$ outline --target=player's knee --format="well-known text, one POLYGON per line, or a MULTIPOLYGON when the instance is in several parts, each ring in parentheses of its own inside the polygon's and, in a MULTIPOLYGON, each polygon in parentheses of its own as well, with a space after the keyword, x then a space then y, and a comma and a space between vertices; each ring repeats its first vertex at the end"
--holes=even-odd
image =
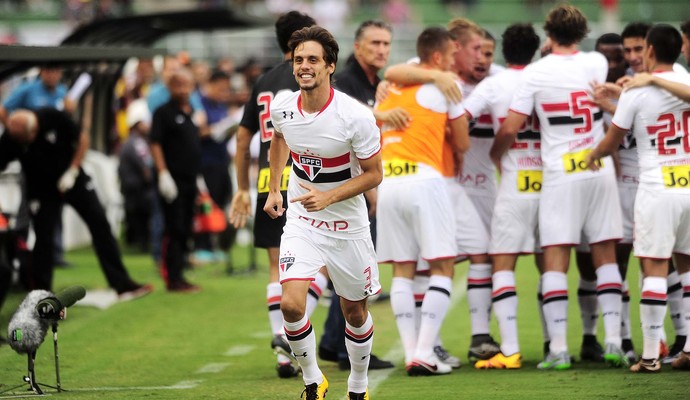
POLYGON ((300 320, 304 316, 305 312, 305 304, 299 302, 294 299, 289 297, 283 296, 281 300, 280 308, 285 320, 290 322, 294 322, 300 320))
POLYGON ((366 321, 367 317, 367 311, 364 307, 360 307, 358 303, 356 306, 345 307, 343 310, 344 316, 347 322, 351 325, 355 327, 359 327, 363 325, 366 321))

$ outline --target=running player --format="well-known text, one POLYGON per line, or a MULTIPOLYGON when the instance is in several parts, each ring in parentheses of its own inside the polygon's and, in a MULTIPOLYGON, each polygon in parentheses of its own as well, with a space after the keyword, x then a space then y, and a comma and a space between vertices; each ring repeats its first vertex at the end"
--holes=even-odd
POLYGON ((285 329, 293 354, 298 358, 303 374, 306 399, 323 399, 328 389, 328 382, 318 366, 315 336, 306 311, 306 300, 311 282, 323 266, 327 268, 336 292, 340 295, 346 323, 346 342, 351 368, 348 384, 348 399, 368 399, 367 372, 373 340, 373 320, 367 309, 367 297, 379 292, 378 270, 363 193, 377 186, 382 180, 379 131, 371 111, 356 100, 332 88, 331 80, 336 68, 339 47, 332 35, 322 27, 315 26, 294 32, 289 42, 292 55, 294 76, 301 89, 295 93, 278 93, 271 107, 271 117, 275 131, 269 155, 270 167, 269 193, 264 209, 271 218, 280 218, 285 214, 280 180, 289 157, 293 161, 288 190, 289 206, 280 249, 280 279, 283 289, 281 305, 285 329))
MULTIPOLYGON (((545 259, 542 289, 545 316, 550 338, 550 352, 537 368, 562 370, 570 368, 571 361, 567 345, 567 275, 571 247, 579 243, 583 235, 589 240, 596 269, 598 298, 602 311, 606 335, 605 359, 613 365, 619 366, 627 362, 621 349, 620 320, 622 282, 615 257, 615 244, 622 234, 621 214, 612 159, 605 159, 599 172, 584 169, 584 158, 603 137, 602 112, 595 104, 589 92, 591 82, 604 82, 608 69, 605 57, 598 53, 587 53, 578 51, 578 44, 588 32, 587 20, 578 8, 568 5, 558 5, 548 14, 544 28, 553 45, 551 54, 527 67, 521 84, 511 104, 509 115, 497 135, 516 134, 532 112, 536 110, 541 129, 543 169, 543 184, 539 207, 539 231, 545 259)), ((494 156, 501 156, 509 148, 509 142, 497 147, 494 156)))
MULTIPOLYGON (((660 372, 659 347, 666 309, 668 261, 673 255, 684 282, 690 283, 690 194, 688 187, 690 168, 690 137, 688 123, 690 116, 690 105, 662 89, 653 87, 646 87, 626 91, 621 96, 606 138, 586 158, 587 165, 594 170, 598 170, 598 159, 613 152, 631 128, 638 145, 640 180, 635 202, 635 227, 634 252, 641 260, 644 275, 640 311, 644 338, 642 359, 629 369, 633 372, 660 372)), ((674 72, 673 65, 680 53, 682 39, 677 30, 669 25, 659 24, 651 28, 646 37, 642 52, 643 62, 648 71, 665 79, 690 85, 690 75, 674 72)), ((679 367, 685 364, 687 355, 684 351, 673 365, 679 367)))
MULTIPOLYGON (((433 83, 394 89, 376 109, 383 112, 398 107, 404 107, 411 116, 408 127, 399 130, 385 123, 382 128, 385 178, 379 189, 378 225, 379 237, 377 245, 379 261, 393 263, 393 280, 391 290, 391 303, 405 351, 406 370, 410 376, 421 375, 448 374, 453 369, 440 361, 434 351, 438 335, 450 303, 454 259, 457 253, 454 237, 455 227, 450 197, 443 182, 443 163, 446 123, 450 121, 453 154, 459 158, 469 144, 464 108, 458 103, 449 103, 433 83), (415 331, 413 284, 417 261, 421 256, 430 266, 429 286, 421 307, 421 321, 418 336, 415 331)), ((456 50, 452 35, 443 28, 428 28, 421 33, 417 41, 417 52, 420 59, 420 67, 448 71, 452 67, 456 50)))
MULTIPOLYGON (((280 239, 285 221, 284 217, 273 220, 265 213, 261 211, 268 195, 268 182, 269 170, 268 155, 274 129, 270 119, 270 106, 274 97, 281 91, 293 92, 299 89, 292 74, 291 62, 291 53, 287 45, 289 39, 294 31, 317 24, 310 16, 292 10, 277 19, 275 26, 278 43, 284 55, 284 61, 276 66, 259 79, 253 88, 251 100, 246 104, 243 117, 238 130, 237 153, 235 164, 237 173, 238 189, 231 203, 231 221, 236 228, 244 227, 252 209, 249 191, 249 149, 252 136, 258 132, 261 140, 259 159, 258 193, 256 203, 256 211, 253 228, 254 246, 267 249, 269 261, 269 281, 266 294, 269 320, 273 337, 271 345, 277 356, 277 372, 282 379, 296 376, 299 372, 283 331, 282 315, 280 311, 282 288, 278 281, 279 277, 278 266, 280 239)), ((310 289, 309 310, 313 311, 317 304, 321 291, 327 286, 327 277, 323 274, 318 274, 310 289)), ((281 188, 285 198, 290 170, 288 166, 284 171, 281 182, 281 188)))

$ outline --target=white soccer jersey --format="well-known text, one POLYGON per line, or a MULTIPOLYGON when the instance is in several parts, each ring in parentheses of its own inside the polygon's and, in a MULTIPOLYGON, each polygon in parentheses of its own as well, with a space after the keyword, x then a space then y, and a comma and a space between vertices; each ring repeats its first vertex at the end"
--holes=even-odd
MULTIPOLYGON (((470 147, 464 155, 464 160, 462 174, 458 179, 460 184, 470 196, 476 195, 492 197, 496 197, 497 186, 496 169, 489 155, 493 142, 494 134, 491 117, 485 109, 481 113, 472 115, 476 120, 470 124, 470 147)), ((463 99, 468 99, 477 86, 463 81, 461 84, 461 88, 463 99)))
MULTIPOLYGON (((328 191, 361 174, 361 169, 358 159, 367 159, 377 154, 380 150, 380 134, 371 110, 342 92, 331 89, 331 98, 319 113, 308 114, 301 109, 301 92, 277 94, 271 106, 271 117, 275 129, 283 135, 290 150, 293 165, 288 187, 288 200, 302 195, 308 192, 300 184, 311 186, 320 191, 328 191)), ((296 223, 329 236, 344 239, 357 239, 369 236, 369 223, 366 205, 362 194, 330 205, 326 209, 316 212, 307 212, 299 202, 290 204, 287 210, 287 224, 296 223)))
MULTIPOLYGON (((640 168, 640 187, 649 190, 690 194, 690 143, 690 104, 686 103, 662 89, 652 86, 648 86, 625 91, 621 96, 612 123, 622 129, 628 130, 632 129, 637 143, 640 168)), ((685 73, 669 72, 654 73, 665 79, 690 85, 690 75, 685 73)))
MULTIPOLYGON (((503 156, 501 162, 502 169, 501 186, 501 195, 524 198, 538 198, 541 186, 542 163, 541 159, 539 125, 537 119, 530 116, 527 123, 521 129, 514 144, 503 156)), ((497 75, 487 78, 480 83, 469 97, 464 102, 466 110, 471 118, 477 115, 487 112, 491 120, 493 132, 497 132, 507 115, 514 94, 521 83, 524 69, 520 68, 508 68, 497 75)))
POLYGON ((539 119, 541 134, 544 185, 557 185, 584 179, 589 179, 606 174, 614 174, 613 163, 610 157, 603 160, 603 166, 599 172, 594 172, 585 168, 584 159, 604 136, 602 110, 594 103, 591 88, 591 82, 604 82, 608 71, 606 58, 598 52, 579 52, 572 54, 551 54, 526 67, 523 80, 510 106, 511 110, 528 116, 535 110, 539 119))

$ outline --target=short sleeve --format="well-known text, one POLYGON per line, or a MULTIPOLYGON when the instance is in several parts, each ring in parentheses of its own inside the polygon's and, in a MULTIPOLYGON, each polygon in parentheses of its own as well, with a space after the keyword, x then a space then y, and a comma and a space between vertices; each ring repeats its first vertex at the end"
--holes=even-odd
POLYGON ((8 113, 20 108, 25 108, 26 98, 29 89, 29 85, 25 83, 20 86, 10 94, 6 100, 3 105, 7 112, 8 113))
POLYGON ((380 131, 371 112, 369 112, 367 116, 364 112, 355 117, 352 124, 352 129, 354 130, 352 138, 352 147, 357 158, 360 159, 368 159, 377 154, 380 150, 380 131))
POLYGON ((489 111, 489 99, 492 98, 490 93, 491 89, 488 81, 486 80, 480 82, 473 92, 463 102, 465 110, 473 120, 483 114, 487 114, 489 111))
POLYGON ((510 110, 525 115, 531 115, 534 109, 535 94, 537 89, 537 85, 534 81, 534 76, 533 71, 528 67, 525 71, 523 80, 514 95, 510 106, 510 110))
POLYGON ((638 97, 637 95, 640 91, 640 89, 632 89, 623 92, 619 99, 615 113, 612 119, 612 124, 621 129, 628 130, 632 129, 635 113, 636 115, 635 105, 640 102, 634 100, 638 97))

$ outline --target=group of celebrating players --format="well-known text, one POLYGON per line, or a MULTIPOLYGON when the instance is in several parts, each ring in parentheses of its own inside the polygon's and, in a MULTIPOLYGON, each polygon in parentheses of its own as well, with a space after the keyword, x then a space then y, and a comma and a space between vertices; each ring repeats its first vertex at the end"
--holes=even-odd
POLYGON ((266 74, 257 84, 238 133, 238 168, 240 187, 232 206, 232 222, 243 225, 250 211, 245 153, 250 136, 261 131, 263 167, 270 178, 259 191, 255 236, 276 267, 266 293, 280 377, 294 376, 298 364, 304 377, 306 398, 323 399, 329 384, 316 363, 315 338, 309 316, 329 277, 341 300, 351 372, 347 397, 369 399, 366 376, 375 328, 365 300, 380 290, 377 263, 392 263, 391 304, 405 352, 405 367, 409 376, 447 374, 461 362, 446 351, 438 335, 450 305, 455 263, 469 258, 467 287, 472 339, 468 355, 480 369, 520 369, 522 360, 518 339, 515 270, 518 255, 534 254, 540 277, 539 300, 545 343, 545 357, 538 369, 568 370, 573 362, 567 347, 568 271, 571 249, 577 247, 580 276, 578 295, 583 321, 582 358, 630 367, 631 372, 658 372, 663 360, 680 369, 690 369, 690 341, 686 341, 690 310, 690 76, 676 61, 683 48, 690 58, 690 20, 681 26, 682 34, 670 25, 629 24, 621 35, 606 34, 597 41, 597 52, 580 52, 579 44, 589 32, 586 18, 576 6, 558 5, 547 14, 544 27, 547 37, 540 60, 532 62, 541 41, 530 24, 511 24, 501 36, 505 68, 493 64, 494 37, 464 17, 451 20, 447 28, 426 28, 417 39, 418 60, 387 68, 373 109, 331 88, 339 48, 331 34, 317 26, 297 27, 289 42, 281 42, 280 20, 275 26, 287 61, 266 74), (626 272, 631 248, 640 259, 643 273, 640 308, 644 344, 639 360, 631 342, 626 272), (375 255, 367 225, 364 195, 377 186, 375 255), (667 302, 670 306, 677 338, 667 358, 663 330, 667 302), (501 345, 490 336, 489 325, 492 309, 500 327, 501 345), (599 310, 606 340, 602 348, 595 338, 599 310), (290 84, 279 84, 280 77, 292 79, 290 84))

